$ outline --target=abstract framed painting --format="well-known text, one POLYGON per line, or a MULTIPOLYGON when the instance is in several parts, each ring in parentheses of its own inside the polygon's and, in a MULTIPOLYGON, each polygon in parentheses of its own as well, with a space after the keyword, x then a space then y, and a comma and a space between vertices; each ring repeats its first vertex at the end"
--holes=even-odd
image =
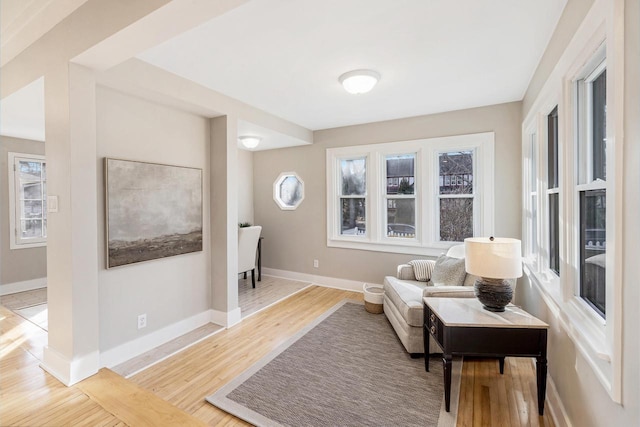
POLYGON ((188 253, 202 251, 203 245, 202 169, 134 161, 105 158, 105 199, 106 214, 107 268, 115 267, 188 253))

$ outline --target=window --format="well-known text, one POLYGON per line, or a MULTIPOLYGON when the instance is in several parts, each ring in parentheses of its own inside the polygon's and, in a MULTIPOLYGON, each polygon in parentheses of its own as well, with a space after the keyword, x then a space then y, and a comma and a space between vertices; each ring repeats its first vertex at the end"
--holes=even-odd
POLYGON ((606 76, 605 60, 596 55, 596 65, 588 64, 583 76, 575 82, 576 104, 576 149, 578 156, 578 164, 575 190, 577 194, 579 232, 576 241, 579 264, 579 274, 576 293, 597 313, 605 319, 606 313, 606 168, 606 76))
POLYGON ((548 206, 549 260, 549 269, 559 275, 560 271, 559 225, 560 212, 559 203, 558 154, 558 107, 556 106, 547 117, 547 152, 548 160, 547 167, 548 177, 547 186, 548 206))
POLYGON ((411 154, 386 156, 385 162, 387 181, 386 193, 387 221, 387 237, 394 238, 415 238, 416 234, 416 225, 415 218, 416 207, 415 186, 415 164, 416 154, 411 154))
POLYGON ((473 182, 473 151, 460 151, 458 152, 444 152, 438 153, 439 176, 439 187, 438 191, 439 205, 439 237, 440 241, 461 242, 466 238, 473 236, 474 201, 473 182))
POLYGON ((341 190, 339 198, 340 212, 340 234, 345 235, 366 235, 366 158, 362 158, 348 159, 342 159, 340 162, 340 186, 341 190))
POLYGON ((46 211, 46 164, 42 156, 14 153, 9 153, 9 163, 10 219, 10 249, 16 249, 40 246, 46 245, 47 220, 46 211))
POLYGON ((474 235, 488 235, 493 233, 493 132, 468 135, 327 149, 327 246, 412 254, 438 255, 452 245, 474 235))
MULTIPOLYGON (((624 131, 624 75, 618 47, 622 45, 621 32, 615 31, 622 24, 623 16, 615 3, 596 1, 586 17, 592 25, 581 27, 568 45, 525 117, 522 149, 524 165, 537 163, 539 196, 537 217, 538 253, 525 259, 525 271, 531 284, 537 289, 549 312, 553 313, 564 331, 614 402, 621 403, 623 375, 622 365, 623 285, 623 263, 620 259, 625 235, 623 212, 619 211, 628 196, 621 190, 625 172, 623 141, 624 131), (549 140, 538 138, 538 153, 529 150, 532 133, 549 136, 549 140), (560 245, 555 245, 556 229, 560 245)), ((524 204, 534 186, 528 179, 532 174, 523 176, 524 204)), ((525 248, 533 248, 532 234, 526 231, 523 235, 525 248)), ((523 219, 524 224, 531 212, 524 208, 523 219)))

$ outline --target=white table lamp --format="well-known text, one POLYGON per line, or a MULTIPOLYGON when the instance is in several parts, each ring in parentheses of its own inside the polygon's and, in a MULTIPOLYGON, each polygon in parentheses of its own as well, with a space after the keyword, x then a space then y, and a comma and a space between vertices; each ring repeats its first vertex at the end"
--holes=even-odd
POLYGON ((521 240, 509 238, 478 237, 465 239, 465 268, 467 273, 480 277, 476 281, 474 287, 476 297, 483 303, 484 308, 490 311, 500 312, 504 311, 504 307, 511 302, 513 295, 513 290, 507 279, 514 279, 522 276, 521 240))

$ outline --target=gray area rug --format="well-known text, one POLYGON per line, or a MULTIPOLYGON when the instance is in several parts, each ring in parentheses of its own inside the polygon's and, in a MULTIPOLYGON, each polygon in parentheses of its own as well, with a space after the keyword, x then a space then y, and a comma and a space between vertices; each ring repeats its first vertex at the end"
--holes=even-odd
POLYGON ((385 316, 367 313, 360 302, 346 300, 338 304, 231 382, 206 399, 210 403, 256 426, 389 426, 393 425, 412 426, 454 426, 457 407, 461 362, 454 362, 452 389, 451 413, 444 412, 442 364, 438 358, 431 361, 429 374, 424 371, 424 359, 410 359, 385 316))

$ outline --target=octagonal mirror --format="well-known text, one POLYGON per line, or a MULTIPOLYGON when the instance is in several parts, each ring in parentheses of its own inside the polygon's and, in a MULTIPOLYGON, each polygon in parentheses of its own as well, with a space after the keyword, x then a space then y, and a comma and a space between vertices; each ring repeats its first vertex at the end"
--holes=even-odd
POLYGON ((273 185, 273 196, 274 200, 282 210, 295 210, 300 204, 304 198, 304 181, 294 172, 284 172, 277 178, 273 185))

